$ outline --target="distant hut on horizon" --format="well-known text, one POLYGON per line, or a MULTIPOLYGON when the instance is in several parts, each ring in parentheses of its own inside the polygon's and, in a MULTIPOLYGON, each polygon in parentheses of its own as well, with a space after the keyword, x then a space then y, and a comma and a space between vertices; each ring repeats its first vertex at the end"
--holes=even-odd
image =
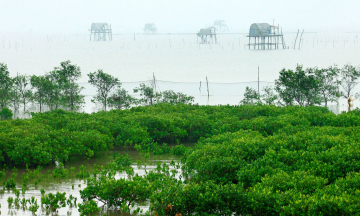
POLYGON ((249 50, 253 46, 254 49, 279 49, 279 44, 284 49, 286 49, 286 45, 283 37, 282 30, 280 33, 280 29, 279 26, 271 25, 267 23, 253 23, 250 27, 249 31, 249 35, 246 37, 249 37, 249 50), (253 43, 251 43, 251 42, 253 38, 253 43))
POLYGON ((90 42, 93 34, 94 41, 106 41, 108 37, 109 42, 110 41, 112 40, 112 32, 111 25, 109 25, 106 23, 92 23, 91 28, 89 31, 91 32, 90 35, 90 42))
POLYGON ((222 20, 215 20, 214 22, 214 26, 218 32, 228 32, 230 31, 226 23, 226 21, 222 20))
POLYGON ((148 23, 146 24, 145 25, 144 30, 144 34, 155 34, 157 33, 157 29, 155 24, 153 23, 148 23))
POLYGON ((217 43, 216 30, 216 28, 214 27, 210 27, 205 29, 200 29, 200 30, 197 34, 201 41, 199 42, 205 44, 213 43, 217 43))

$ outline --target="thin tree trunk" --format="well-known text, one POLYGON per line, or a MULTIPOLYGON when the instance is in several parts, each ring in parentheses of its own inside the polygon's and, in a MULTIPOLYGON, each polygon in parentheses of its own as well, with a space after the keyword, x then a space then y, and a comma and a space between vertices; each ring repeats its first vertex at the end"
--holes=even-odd
POLYGON ((105 112, 106 110, 106 103, 107 101, 105 96, 105 104, 104 102, 105 112))

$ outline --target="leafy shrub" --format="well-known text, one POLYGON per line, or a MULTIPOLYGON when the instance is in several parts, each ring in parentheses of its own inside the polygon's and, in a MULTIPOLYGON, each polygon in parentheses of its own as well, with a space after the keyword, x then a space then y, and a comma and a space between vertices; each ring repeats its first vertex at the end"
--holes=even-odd
POLYGON ((83 165, 81 165, 79 169, 80 169, 78 173, 76 175, 77 178, 86 178, 90 177, 90 174, 87 170, 86 172, 86 167, 83 165))
POLYGON ((65 192, 63 193, 57 192, 55 195, 51 193, 45 195, 41 197, 41 204, 44 205, 45 205, 46 210, 50 210, 52 212, 56 212, 57 210, 58 209, 66 206, 66 196, 65 198, 66 193, 65 192))
POLYGON ((34 215, 35 213, 38 209, 40 206, 38 206, 37 202, 37 198, 36 200, 32 195, 31 199, 29 199, 30 206, 29 209, 34 215))
POLYGON ((7 180, 5 184, 5 187, 8 189, 15 188, 16 186, 16 184, 14 178, 11 178, 7 179, 7 180))
POLYGON ((52 172, 54 177, 59 178, 64 178, 68 175, 69 171, 70 170, 65 169, 63 163, 60 162, 58 165, 58 167, 54 169, 53 170, 52 172))
POLYGON ((187 148, 182 144, 178 145, 177 145, 171 148, 171 154, 174 155, 184 155, 187 150, 187 148))
POLYGON ((0 111, 0 119, 3 120, 7 120, 12 118, 13 114, 12 112, 9 108, 5 107, 0 111))
POLYGON ((83 203, 84 204, 79 204, 79 206, 78 211, 80 212, 80 216, 89 216, 94 215, 100 212, 100 208, 98 207, 96 202, 92 200, 90 200, 83 203))

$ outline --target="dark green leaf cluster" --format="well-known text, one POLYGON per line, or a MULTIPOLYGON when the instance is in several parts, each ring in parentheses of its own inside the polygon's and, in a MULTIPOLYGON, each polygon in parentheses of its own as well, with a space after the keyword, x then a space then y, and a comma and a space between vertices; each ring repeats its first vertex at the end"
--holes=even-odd
POLYGON ((239 131, 224 133, 199 140, 193 151, 187 151, 183 160, 183 174, 186 178, 187 184, 178 183, 169 185, 160 191, 153 193, 151 198, 152 208, 158 215, 174 215, 178 214, 187 215, 201 214, 212 215, 349 215, 358 214, 360 207, 359 191, 360 152, 359 143, 360 121, 359 110, 335 115, 324 110, 313 107, 296 109, 292 108, 282 114, 262 115, 242 121, 238 126, 239 131))
POLYGON ((72 65, 70 61, 64 61, 66 62, 61 62, 60 67, 55 67, 54 70, 41 76, 32 75, 30 78, 30 83, 34 91, 31 98, 34 102, 38 103, 40 108, 41 113, 43 105, 47 105, 48 109, 50 110, 62 108, 68 109, 72 111, 76 111, 80 109, 84 103, 84 96, 79 93, 84 88, 79 86, 76 82, 81 76, 81 72, 79 67, 75 65, 72 65))
POLYGON ((182 144, 178 145, 177 145, 172 148, 171 149, 171 154, 174 155, 183 155, 187 152, 185 151, 188 151, 188 148, 187 148, 182 144))
POLYGON ((100 208, 98 207, 96 202, 93 200, 89 200, 91 201, 87 201, 82 204, 79 204, 79 208, 78 211, 80 212, 80 216, 88 216, 95 215, 95 214, 100 212, 100 208))
POLYGON ((297 65, 295 71, 283 69, 280 73, 279 78, 275 82, 276 87, 275 88, 284 105, 292 105, 296 104, 303 106, 319 105, 323 103, 327 106, 329 102, 337 102, 341 95, 348 100, 348 110, 350 111, 351 106, 350 101, 354 100, 350 96, 359 95, 353 92, 354 89, 360 76, 360 68, 352 66, 351 64, 347 64, 342 68, 338 68, 335 66, 329 66, 331 67, 321 69, 316 67, 304 69, 302 65, 297 65), (340 84, 344 92, 340 92, 340 84))
POLYGON ((188 104, 194 101, 194 97, 192 96, 188 96, 185 94, 181 93, 177 93, 171 90, 168 90, 161 92, 161 96, 162 96, 160 100, 161 103, 168 103, 176 105, 177 104, 188 104))
POLYGON ((54 212, 52 213, 57 212, 58 209, 66 206, 66 195, 65 191, 64 193, 57 192, 55 195, 51 193, 43 195, 41 198, 41 203, 42 207, 44 205, 47 211, 54 212))
POLYGON ((59 178, 63 178, 67 177, 67 176, 69 172, 69 170, 65 168, 64 167, 63 163, 60 162, 56 168, 55 169, 54 168, 52 172, 54 177, 59 178))
POLYGON ((6 64, 0 63, 0 108, 2 109, 8 106, 9 106, 10 102, 11 102, 10 97, 10 93, 12 88, 13 82, 13 81, 9 74, 10 74, 9 72, 6 64))
MULTIPOLYGON (((0 163, 11 163, 19 165, 45 165, 56 161, 63 162, 67 161, 74 156, 81 156, 87 158, 93 157, 97 153, 108 149, 115 145, 135 146, 140 150, 160 154, 170 152, 170 148, 163 143, 173 143, 195 141, 202 137, 208 137, 227 132, 233 132, 243 129, 260 130, 264 136, 273 135, 275 131, 288 125, 301 125, 305 118, 313 125, 322 125, 324 121, 330 121, 332 114, 326 108, 314 107, 307 108, 312 112, 303 111, 306 108, 296 107, 280 107, 264 105, 254 106, 213 106, 157 104, 153 106, 135 107, 129 110, 115 110, 90 114, 69 112, 62 110, 58 110, 42 113, 32 113, 32 119, 4 121, 0 122, 0 163), (296 119, 285 114, 298 113, 296 119)), ((355 120, 343 120, 348 124, 355 120)))
POLYGON ((7 120, 12 118, 13 114, 11 110, 9 108, 5 107, 0 111, 0 120, 7 120))
POLYGON ((262 103, 260 101, 260 96, 259 92, 258 92, 254 89, 251 88, 247 86, 245 90, 244 97, 244 98, 241 102, 240 100, 240 104, 243 104, 254 105, 258 103, 262 103))
MULTIPOLYGON (((134 212, 135 205, 149 198, 151 205, 150 209, 158 215, 316 215, 347 215, 356 214, 360 206, 358 182, 360 177, 359 172, 360 149, 358 145, 360 139, 357 135, 360 131, 360 110, 335 115, 326 108, 310 106, 306 107, 293 106, 289 107, 277 107, 272 105, 214 106, 182 105, 157 104, 153 106, 138 107, 127 110, 116 110, 81 116, 75 113, 61 112, 62 117, 79 120, 83 118, 87 119, 84 124, 73 126, 71 121, 54 121, 50 123, 51 127, 68 128, 75 130, 83 130, 91 126, 95 129, 111 136, 114 143, 138 146, 140 150, 149 149, 156 151, 160 150, 158 143, 170 139, 184 139, 194 136, 198 141, 194 150, 179 145, 171 149, 172 154, 183 154, 181 175, 176 178, 177 172, 175 164, 160 164, 144 176, 135 175, 127 155, 117 155, 112 163, 87 180, 87 186, 80 194, 89 210, 89 214, 98 210, 92 200, 104 203, 106 206, 119 208, 123 212, 134 212), (117 179, 113 176, 124 171, 128 177, 117 179), (92 120, 91 124, 85 123, 92 120)), ((46 121, 47 113, 37 115, 33 119, 46 121)))
POLYGON ((87 213, 92 214, 98 211, 97 205, 93 200, 101 202, 108 207, 120 208, 121 212, 130 212, 136 203, 143 202, 149 197, 150 189, 149 181, 145 177, 134 175, 128 155, 117 155, 114 162, 105 167, 97 177, 91 177, 87 179, 87 186, 84 190, 80 191, 81 197, 84 201, 84 203, 78 205, 80 206, 79 211, 83 214, 87 213), (128 178, 115 179, 115 175, 124 171, 128 174, 128 178))
MULTIPOLYGON (((71 121, 70 119, 76 116, 81 118, 82 115, 89 116, 88 114, 77 114, 58 110, 52 112, 35 114, 32 119, 5 121, 0 122, 0 138, 1 154, 0 159, 1 163, 12 163, 16 165, 34 165, 41 164, 45 165, 57 161, 63 162, 68 160, 73 156, 81 156, 87 158, 93 157, 97 153, 108 149, 112 147, 112 137, 103 130, 101 126, 91 125, 92 121, 82 124, 82 121, 71 121)), ((82 120, 87 121, 86 118, 82 120)))

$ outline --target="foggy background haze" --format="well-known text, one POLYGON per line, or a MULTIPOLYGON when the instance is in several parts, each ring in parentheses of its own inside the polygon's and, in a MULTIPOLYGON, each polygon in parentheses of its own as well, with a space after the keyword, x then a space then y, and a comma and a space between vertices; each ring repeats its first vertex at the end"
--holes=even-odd
POLYGON ((0 6, 1 10, 0 17, 0 34, 9 33, 58 33, 71 34, 88 33, 92 22, 106 22, 112 25, 113 34, 142 33, 145 23, 155 23, 159 33, 193 33, 202 28, 211 26, 216 19, 225 20, 232 33, 247 33, 251 23, 263 22, 272 23, 275 18, 275 24, 280 24, 285 32, 294 32, 301 28, 308 32, 329 31, 360 32, 359 15, 360 2, 356 0, 348 0, 344 1, 334 0, 299 1, 279 0, 272 1, 266 0, 241 1, 227 0, 118 0, 64 0, 60 1, 38 0, 0 0, 0 6))

